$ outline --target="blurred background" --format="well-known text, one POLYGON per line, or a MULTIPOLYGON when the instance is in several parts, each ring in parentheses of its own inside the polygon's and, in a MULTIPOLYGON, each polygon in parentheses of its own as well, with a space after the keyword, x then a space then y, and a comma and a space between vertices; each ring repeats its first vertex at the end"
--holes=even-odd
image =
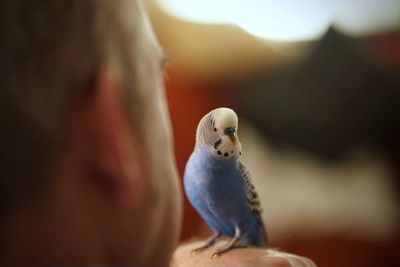
MULTIPOLYGON (((175 137, 176 154, 181 177, 186 162, 193 149, 196 126, 201 117, 212 109, 222 106, 234 108, 239 116, 239 135, 243 148, 243 161, 251 173, 262 202, 264 219, 273 247, 310 257, 321 267, 340 266, 364 267, 375 266, 400 266, 400 15, 400 0, 355 0, 351 1, 317 0, 238 0, 234 1, 188 0, 146 0, 155 30, 170 60, 170 66, 166 78, 168 98, 175 137)), ((207 236, 211 233, 185 198, 185 212, 182 239, 207 236)))

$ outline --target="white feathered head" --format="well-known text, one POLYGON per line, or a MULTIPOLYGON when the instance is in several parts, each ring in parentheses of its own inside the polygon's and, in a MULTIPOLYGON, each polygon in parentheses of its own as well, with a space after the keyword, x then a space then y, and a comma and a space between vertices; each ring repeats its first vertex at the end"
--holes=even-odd
POLYGON ((206 146, 212 149, 216 156, 225 157, 223 158, 239 157, 241 154, 241 145, 237 135, 238 125, 238 118, 236 114, 232 109, 221 107, 211 111, 201 119, 197 128, 195 151, 205 146, 206 146))

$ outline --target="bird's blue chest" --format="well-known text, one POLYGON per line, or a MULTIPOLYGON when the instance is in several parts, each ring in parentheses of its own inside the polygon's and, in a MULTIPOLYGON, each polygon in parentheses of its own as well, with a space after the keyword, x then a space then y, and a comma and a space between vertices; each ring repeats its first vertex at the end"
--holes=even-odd
POLYGON ((211 193, 219 193, 213 191, 224 191, 224 188, 231 190, 238 186, 243 186, 243 180, 240 176, 237 159, 231 158, 228 159, 215 157, 211 152, 206 149, 202 149, 193 153, 188 161, 187 165, 186 165, 184 181, 187 186, 193 186, 202 191, 202 189, 206 189, 211 193))
POLYGON ((186 193, 191 203, 200 210, 217 210, 219 214, 227 213, 232 214, 241 206, 246 205, 245 182, 239 170, 238 163, 238 159, 234 158, 225 159, 217 157, 206 149, 200 149, 192 154, 186 166, 184 178, 184 184, 186 193))

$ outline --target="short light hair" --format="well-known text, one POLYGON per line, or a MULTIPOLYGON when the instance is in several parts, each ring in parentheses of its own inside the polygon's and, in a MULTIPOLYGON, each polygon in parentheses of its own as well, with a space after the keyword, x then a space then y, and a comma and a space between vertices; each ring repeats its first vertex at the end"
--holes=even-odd
POLYGON ((1 0, 0 4, 0 216, 4 216, 8 210, 15 208, 34 196, 38 189, 46 182, 47 176, 46 169, 50 169, 66 142, 66 127, 68 116, 73 110, 74 104, 85 88, 89 88, 99 67, 104 63, 113 64, 123 82, 125 98, 133 98, 134 88, 126 88, 134 85, 133 77, 135 25, 135 12, 137 4, 135 0, 1 0))

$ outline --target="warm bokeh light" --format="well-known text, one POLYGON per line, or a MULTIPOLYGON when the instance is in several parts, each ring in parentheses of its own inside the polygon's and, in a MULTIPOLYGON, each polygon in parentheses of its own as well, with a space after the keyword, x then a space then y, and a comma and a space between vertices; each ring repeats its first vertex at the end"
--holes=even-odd
POLYGON ((333 24, 345 32, 356 35, 379 31, 396 27, 400 22, 400 0, 362 0, 346 1, 294 0, 239 0, 233 1, 221 0, 217 1, 209 0, 188 0, 184 1, 172 0, 157 0, 166 11, 182 19, 194 22, 215 24, 226 23, 232 23, 238 25, 250 34, 268 39, 280 41, 294 41, 315 39, 324 33, 327 28, 333 24))

